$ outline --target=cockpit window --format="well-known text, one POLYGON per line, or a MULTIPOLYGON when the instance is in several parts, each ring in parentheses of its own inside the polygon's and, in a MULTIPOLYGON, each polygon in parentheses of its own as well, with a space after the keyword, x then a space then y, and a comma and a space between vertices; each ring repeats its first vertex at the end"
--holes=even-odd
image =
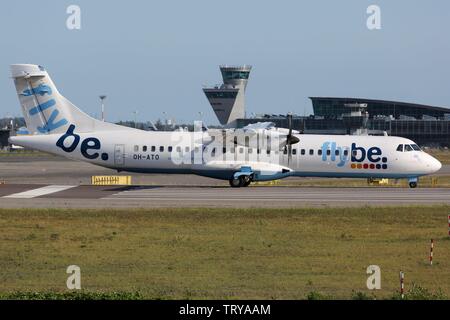
POLYGON ((411 151, 413 151, 413 148, 409 145, 406 144, 405 146, 405 150, 406 152, 411 151))
POLYGON ((403 152, 403 145, 401 144, 397 147, 397 151, 402 152, 403 152))
POLYGON ((420 147, 418 145, 414 144, 412 144, 411 147, 416 151, 421 151, 420 147))

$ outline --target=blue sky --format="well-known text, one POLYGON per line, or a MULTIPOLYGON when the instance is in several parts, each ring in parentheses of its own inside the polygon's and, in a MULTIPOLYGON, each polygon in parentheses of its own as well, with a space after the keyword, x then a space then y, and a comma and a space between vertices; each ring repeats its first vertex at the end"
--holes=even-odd
POLYGON ((199 118, 198 112, 203 112, 203 118, 209 125, 218 123, 201 89, 203 84, 214 84, 222 82, 218 64, 250 64, 254 66, 247 91, 247 113, 285 113, 291 111, 301 115, 313 113, 308 96, 349 96, 406 101, 441 106, 450 106, 450 2, 446 0, 423 1, 401 0, 355 0, 267 1, 261 0, 121 1, 83 0, 61 1, 41 0, 37 1, 8 1, 3 4, 0 14, 0 91, 3 97, 0 116, 21 114, 14 87, 9 74, 9 65, 13 63, 33 63, 45 66, 62 94, 87 113, 98 116, 100 112, 98 94, 107 94, 107 120, 133 119, 133 111, 137 109, 142 120, 164 118, 163 112, 181 122, 189 122, 199 118), (71 3, 81 7, 81 30, 67 30, 66 25, 66 9, 71 3), (382 30, 371 31, 366 28, 367 7, 372 4, 380 5, 382 30))

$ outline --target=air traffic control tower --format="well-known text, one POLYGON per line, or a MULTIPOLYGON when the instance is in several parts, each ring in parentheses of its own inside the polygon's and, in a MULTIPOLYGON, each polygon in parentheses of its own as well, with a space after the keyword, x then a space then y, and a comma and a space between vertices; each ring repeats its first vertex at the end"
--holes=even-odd
POLYGON ((223 79, 223 84, 212 87, 204 88, 203 90, 215 113, 222 125, 230 124, 237 119, 245 118, 245 92, 250 72, 252 67, 247 65, 241 66, 232 66, 222 65, 220 68, 223 79))

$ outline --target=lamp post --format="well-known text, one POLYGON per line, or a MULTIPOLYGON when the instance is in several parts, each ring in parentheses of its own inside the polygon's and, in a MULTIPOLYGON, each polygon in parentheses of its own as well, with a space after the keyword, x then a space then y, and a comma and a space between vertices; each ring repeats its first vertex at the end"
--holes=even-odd
POLYGON ((164 110, 163 114, 164 122, 164 131, 167 131, 167 114, 164 110))
POLYGON ((134 118, 134 125, 136 129, 137 127, 137 116, 138 112, 136 109, 134 112, 133 110, 134 118))
POLYGON ((105 109, 104 100, 105 100, 107 96, 105 95, 100 95, 99 97, 101 100, 101 118, 104 123, 105 119, 105 115, 104 117, 105 109))

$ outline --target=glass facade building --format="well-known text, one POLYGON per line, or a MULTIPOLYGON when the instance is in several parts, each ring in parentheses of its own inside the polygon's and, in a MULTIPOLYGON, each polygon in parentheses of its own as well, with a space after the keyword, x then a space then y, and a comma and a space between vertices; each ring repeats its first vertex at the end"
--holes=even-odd
POLYGON ((310 97, 312 103, 315 116, 322 116, 328 118, 332 118, 339 117, 346 112, 346 105, 351 104, 367 104, 367 108, 370 118, 381 116, 391 117, 398 119, 402 116, 411 117, 417 119, 421 119, 425 116, 437 118, 444 118, 446 114, 450 116, 450 109, 425 105, 410 103, 370 99, 352 98, 341 98, 319 97, 310 97))
MULTIPOLYGON (((348 118, 349 104, 367 104, 369 118, 361 129, 372 135, 382 135, 385 131, 388 135, 408 138, 423 146, 450 147, 450 109, 410 103, 354 98, 329 98, 311 97, 313 105, 314 115, 307 117, 293 116, 293 128, 305 134, 352 134, 355 128, 354 123, 363 123, 359 117, 348 118)), ((289 123, 284 115, 265 115, 251 119, 237 119, 236 127, 242 127, 249 124, 259 122, 273 122, 276 126, 287 128, 289 123)))

